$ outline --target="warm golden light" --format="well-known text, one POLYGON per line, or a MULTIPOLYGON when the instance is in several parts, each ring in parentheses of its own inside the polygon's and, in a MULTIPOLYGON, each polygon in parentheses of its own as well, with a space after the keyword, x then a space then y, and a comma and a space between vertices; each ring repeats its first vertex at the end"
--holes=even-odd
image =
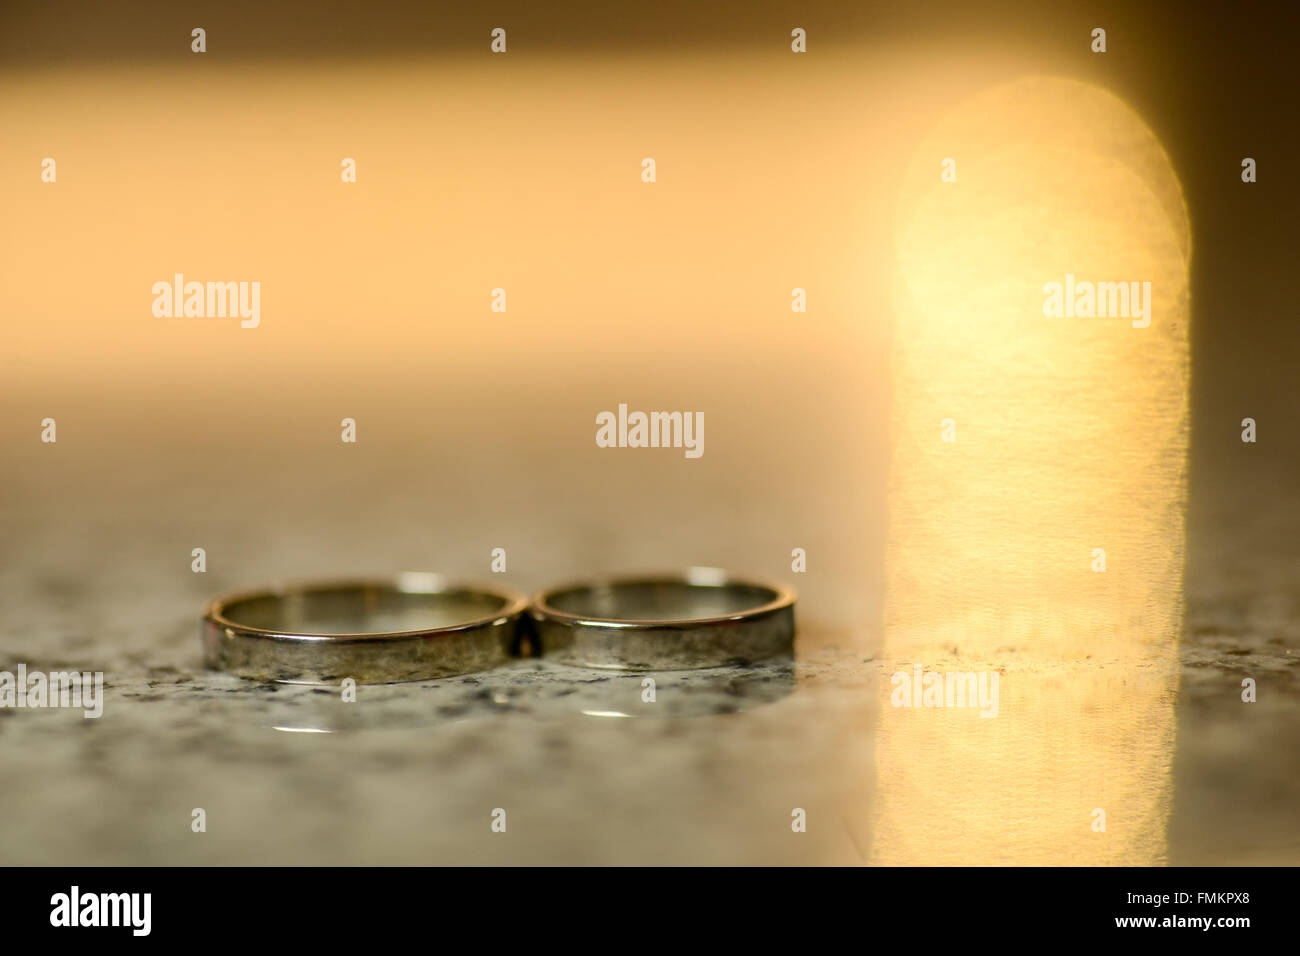
POLYGON ((996 717, 984 720, 978 710, 884 706, 878 741, 879 791, 872 858, 885 863, 1153 863, 1162 856, 1173 726, 1172 700, 1181 609, 1188 376, 1188 225, 1176 180, 1160 147, 1132 111, 1111 95, 1062 79, 1027 79, 985 94, 963 107, 920 148, 900 208, 885 656, 891 671, 996 672, 1000 691, 996 717), (953 159, 956 181, 941 181, 942 159, 953 159), (1104 812, 1106 831, 1094 829, 1097 810, 1104 812))

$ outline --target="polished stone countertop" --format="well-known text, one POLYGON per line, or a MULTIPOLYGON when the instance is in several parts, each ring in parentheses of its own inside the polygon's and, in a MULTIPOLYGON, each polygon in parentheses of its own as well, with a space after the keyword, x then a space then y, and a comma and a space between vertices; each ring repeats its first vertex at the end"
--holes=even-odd
MULTIPOLYGON (((102 669, 108 675, 104 718, 95 721, 67 711, 0 711, 0 751, 7 774, 0 800, 0 862, 11 864, 831 863, 1075 861, 1088 854, 1086 829, 1007 855, 976 840, 965 852, 924 842, 890 852, 874 843, 884 799, 919 809, 914 825, 923 838, 935 812, 925 791, 900 797, 876 756, 895 717, 886 713, 892 664, 862 649, 864 636, 804 612, 795 661, 658 674, 655 703, 642 702, 642 677, 524 659, 487 673, 402 685, 361 686, 356 703, 344 703, 334 688, 254 683, 203 669, 197 639, 197 610, 207 590, 198 574, 174 590, 123 587, 122 569, 84 578, 60 577, 36 562, 6 565, 2 578, 9 624, 20 601, 24 626, 6 633, 5 658, 38 669, 102 669), (807 832, 790 830, 795 807, 807 812, 807 832), (206 811, 206 833, 192 832, 191 813, 206 811), (506 810, 506 833, 492 832, 492 814, 506 810), (144 622, 134 610, 142 600, 152 609, 144 622), (81 622, 108 621, 93 633, 81 622)), ((1261 562, 1246 549, 1193 550, 1190 594, 1176 682, 1157 690, 1151 706, 1170 718, 1151 767, 1132 778, 1157 809, 1156 832, 1097 861, 1199 863, 1300 863, 1295 754, 1300 730, 1294 564, 1261 562), (1260 703, 1243 706, 1237 685, 1244 674, 1260 680, 1260 703)), ((1052 814, 1050 769, 1021 766, 1009 798, 1026 813, 1052 814)), ((1077 738, 1087 775, 1126 775, 1143 755, 1110 753, 1086 732, 1077 738)), ((988 779, 988 793, 967 792, 955 818, 966 824, 1002 806, 1007 779, 988 779)), ((1194 513, 1193 538, 1242 525, 1213 511, 1194 513)), ((10 549, 37 548, 49 530, 20 524, 10 549)), ((1032 762, 1034 732, 1015 743, 1032 762)))

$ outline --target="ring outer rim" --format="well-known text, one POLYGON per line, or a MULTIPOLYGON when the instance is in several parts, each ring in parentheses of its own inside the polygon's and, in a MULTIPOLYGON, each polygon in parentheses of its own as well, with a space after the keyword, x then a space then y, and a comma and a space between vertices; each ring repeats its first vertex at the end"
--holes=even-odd
POLYGON ((797 594, 793 588, 766 579, 735 576, 726 572, 718 584, 705 584, 692 581, 687 572, 669 572, 661 574, 642 574, 622 575, 578 581, 536 591, 529 607, 529 614, 536 621, 624 630, 692 629, 703 626, 747 621, 793 606, 797 601, 797 594), (637 619, 608 618, 570 613, 551 607, 546 599, 564 591, 647 584, 683 584, 701 589, 735 587, 765 589, 777 595, 769 602, 731 614, 689 618, 637 619))
POLYGON ((427 590, 410 590, 397 587, 400 576, 387 577, 335 578, 278 581, 266 586, 228 591, 209 599, 203 606, 201 618, 205 623, 236 632, 245 637, 296 643, 375 643, 421 639, 483 627, 505 619, 522 616, 530 607, 527 597, 515 591, 484 585, 477 582, 443 579, 443 586, 427 590), (399 631, 351 632, 325 634, 267 629, 241 624, 226 617, 220 612, 231 604, 264 597, 286 598, 297 592, 360 589, 364 588, 385 589, 404 593, 432 595, 459 592, 486 594, 504 601, 503 607, 493 614, 480 616, 457 624, 399 631))

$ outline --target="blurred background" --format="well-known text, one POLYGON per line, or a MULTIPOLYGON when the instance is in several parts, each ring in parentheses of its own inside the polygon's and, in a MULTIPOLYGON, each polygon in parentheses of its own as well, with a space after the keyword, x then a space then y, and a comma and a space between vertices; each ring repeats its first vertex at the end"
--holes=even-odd
MULTIPOLYGON (((5 862, 1297 862, 1296 18, 1273 4, 7 4, 0 11, 0 664, 104 669, 112 690, 103 720, 0 712, 0 748, 19 772, 0 800, 0 856, 5 862), (895 661, 947 640, 890 640, 888 607, 945 608, 943 587, 898 580, 895 567, 935 566, 943 583, 961 564, 933 528, 922 529, 928 461, 897 441, 951 365, 898 365, 907 344, 949 339, 944 329, 910 321, 904 288, 917 285, 949 221, 927 213, 917 169, 938 175, 944 129, 966 136, 967 157, 1017 123, 1019 99, 978 99, 1039 76, 1063 86, 1017 128, 1044 150, 1097 140, 1164 166, 1133 214, 1171 225, 1157 256, 1143 232, 1130 251, 1142 267, 1183 277, 1182 324, 1159 352, 1126 354, 1101 384, 1109 402, 1083 404, 1067 390, 1036 392, 1051 429, 1052 410, 1109 428, 1106 445, 1137 487, 1160 478, 1157 495, 1119 508, 1104 486, 986 551, 1024 556, 1027 542, 1049 551, 1078 521, 1138 529, 1168 560, 1122 599, 1141 610, 1106 646, 1120 673, 1069 675, 1093 633, 1066 615, 1068 639, 1004 654, 999 620, 1019 613, 1021 634, 1034 633, 1044 609, 1092 580, 1033 565, 1026 632, 1007 578, 968 580, 963 602, 992 610, 992 626, 951 656, 1040 675, 997 742, 878 715, 895 661), (790 691, 732 713, 753 674, 691 684, 699 706, 660 720, 599 721, 556 702, 596 692, 589 676, 526 667, 486 683, 381 689, 369 723, 331 711, 296 728, 349 730, 320 736, 282 732, 318 695, 261 688, 201 670, 196 639, 200 603, 218 591, 277 579, 428 568, 523 590, 608 571, 715 565, 792 582, 800 592, 799 658, 789 672, 762 673, 790 691), (706 451, 598 449, 594 416, 625 401, 632 409, 704 411, 706 451), (153 284, 180 272, 193 280, 261 282, 260 327, 229 318, 155 318, 153 284), (900 762, 975 754, 991 789, 955 808, 926 781, 896 787, 900 762), (1086 849, 1090 780, 1109 779, 1112 805, 1136 808, 1103 849, 1086 849), (533 814, 512 844, 490 842, 489 809, 513 801, 533 814), (953 852, 874 839, 931 826, 967 837, 953 852), (189 831, 190 808, 213 805, 226 823, 201 837, 189 831), (790 808, 831 821, 790 842, 790 808), (1240 703, 1240 677, 1261 681, 1256 706, 1240 703), (506 548, 507 575, 490 575, 492 548, 506 548), (1241 182, 1241 159, 1258 161, 1258 183, 1241 182), (57 444, 40 441, 42 418, 57 420, 57 444), (791 29, 807 30, 807 53, 791 53, 791 29), (340 420, 356 420, 357 443, 340 442, 340 420), (1241 442, 1241 419, 1258 422, 1259 441, 1241 442), (505 55, 492 54, 492 28, 508 31, 505 55), (807 573, 791 573, 791 549, 807 552, 807 573), (206 549, 207 572, 191 572, 191 549, 206 549), (1105 54, 1090 51, 1092 29, 1108 31, 1105 54), (356 159, 356 183, 340 181, 341 160, 356 159), (206 30, 206 53, 191 52, 191 29, 206 30), (806 290, 807 312, 791 312, 792 289, 806 290), (42 182, 41 163, 55 158, 58 181, 42 182), (642 182, 642 159, 656 160, 656 182, 642 182)), ((974 380, 1007 380, 1024 355, 980 353, 974 380)), ((1049 345, 1100 370, 1108 341, 1049 345)), ((963 257, 983 247, 978 207, 962 211, 963 257)), ((1096 206, 1098 180, 1078 180, 1071 208, 1096 206)), ((964 550, 997 523, 962 530, 964 550)))

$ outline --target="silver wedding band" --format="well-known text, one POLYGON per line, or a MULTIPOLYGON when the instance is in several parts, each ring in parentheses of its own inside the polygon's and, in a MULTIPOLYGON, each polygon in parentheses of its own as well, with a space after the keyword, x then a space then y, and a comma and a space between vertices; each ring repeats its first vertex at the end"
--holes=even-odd
POLYGON ((389 580, 364 580, 290 585, 223 596, 212 600, 203 611, 202 640, 208 665, 245 677, 292 683, 339 683, 347 677, 364 684, 431 679, 484 670, 505 662, 514 645, 527 603, 523 597, 495 588, 452 584, 435 574, 406 573, 389 580))
POLYGON ((435 573, 404 573, 392 579, 295 584, 226 595, 210 601, 203 611, 202 637, 207 664, 239 676, 290 683, 382 683, 431 679, 487 670, 506 661, 527 627, 533 652, 565 664, 630 671, 692 669, 752 663, 793 655, 795 593, 779 585, 735 579, 718 569, 692 568, 683 573, 623 578, 540 591, 529 610, 525 598, 496 588, 451 584, 435 573))
POLYGON ((542 655, 561 662, 595 668, 629 670, 679 670, 749 663, 793 654, 795 593, 778 585, 732 579, 719 569, 693 568, 682 574, 626 578, 556 588, 538 593, 529 612, 542 655))

